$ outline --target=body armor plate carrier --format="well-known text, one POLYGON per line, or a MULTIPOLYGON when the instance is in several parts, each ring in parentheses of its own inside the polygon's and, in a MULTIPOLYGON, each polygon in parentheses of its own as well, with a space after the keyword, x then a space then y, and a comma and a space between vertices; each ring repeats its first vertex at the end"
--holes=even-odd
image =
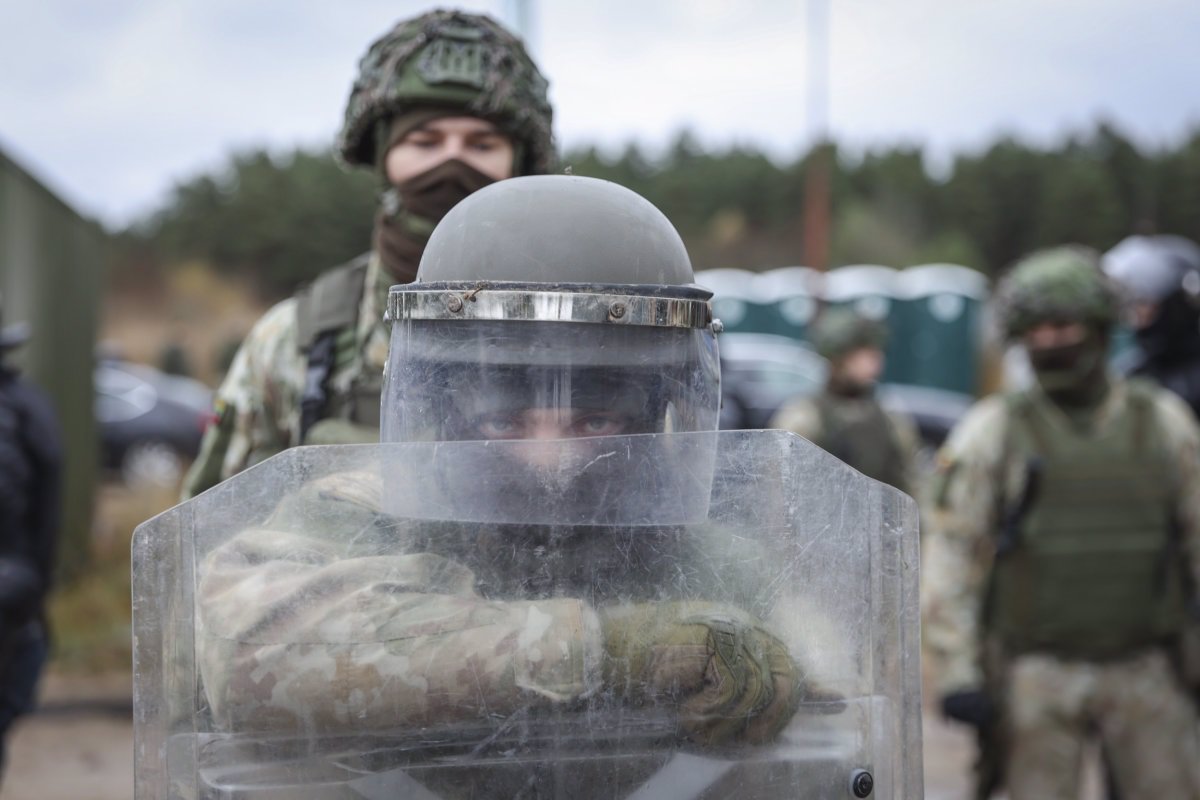
POLYGON ((1103 432, 1080 432, 1052 418, 1044 402, 1023 393, 1010 397, 1009 453, 1019 454, 1027 464, 1025 496, 1013 504, 997 543, 997 554, 986 612, 990 629, 999 635, 1008 652, 1048 651, 1067 657, 1097 659, 1117 657, 1168 640, 1179 632, 1183 619, 1183 571, 1177 529, 1172 516, 1172 481, 1161 430, 1154 418, 1153 387, 1132 381, 1122 407, 1103 432))

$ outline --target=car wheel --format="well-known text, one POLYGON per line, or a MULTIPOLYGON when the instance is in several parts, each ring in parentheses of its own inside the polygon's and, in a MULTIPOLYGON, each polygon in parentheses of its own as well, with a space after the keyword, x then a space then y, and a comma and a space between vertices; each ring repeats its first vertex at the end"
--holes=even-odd
POLYGON ((172 488, 177 487, 182 478, 185 468, 185 459, 167 442, 156 439, 147 439, 134 442, 127 449, 121 463, 121 474, 123 482, 129 487, 146 486, 172 488))

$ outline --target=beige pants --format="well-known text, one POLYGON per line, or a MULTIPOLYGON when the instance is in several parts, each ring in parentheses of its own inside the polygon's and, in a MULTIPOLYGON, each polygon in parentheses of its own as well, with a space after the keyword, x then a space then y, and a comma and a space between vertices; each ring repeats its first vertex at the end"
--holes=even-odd
POLYGON ((1012 745, 1006 777, 1011 800, 1078 800, 1084 745, 1090 735, 1098 733, 1124 800, 1148 800, 1155 799, 1200 800, 1200 724, 1195 703, 1181 686, 1164 652, 1150 651, 1129 659, 1111 662, 1066 661, 1047 655, 1029 655, 1016 658, 1011 667, 1007 713, 1012 726, 1012 745))

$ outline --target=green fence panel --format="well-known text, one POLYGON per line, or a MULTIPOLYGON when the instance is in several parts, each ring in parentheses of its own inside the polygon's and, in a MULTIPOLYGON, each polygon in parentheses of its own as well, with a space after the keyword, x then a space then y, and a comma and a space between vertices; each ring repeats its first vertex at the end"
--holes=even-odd
POLYGON ((106 237, 100 226, 78 214, 5 154, 0 151, 0 281, 4 323, 27 322, 31 330, 31 341, 10 356, 18 367, 52 397, 58 414, 65 441, 64 501, 59 551, 59 569, 71 573, 85 562, 89 552, 94 496, 99 462, 92 379, 93 357, 105 260, 106 237))

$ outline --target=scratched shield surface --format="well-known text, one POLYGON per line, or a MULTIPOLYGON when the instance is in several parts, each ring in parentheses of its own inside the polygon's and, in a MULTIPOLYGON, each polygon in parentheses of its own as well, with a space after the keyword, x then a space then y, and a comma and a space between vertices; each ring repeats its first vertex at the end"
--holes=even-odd
POLYGON ((427 442, 292 449, 141 525, 134 543, 136 784, 138 798, 606 797, 646 798, 921 797, 916 516, 912 499, 862 476, 802 438, 774 430, 601 437, 560 441, 427 442), (634 696, 608 679, 603 620, 617 609, 679 607, 717 608, 783 643, 800 686, 777 735, 753 743, 739 733, 762 707, 746 708, 718 742, 694 736, 684 690, 634 696))

